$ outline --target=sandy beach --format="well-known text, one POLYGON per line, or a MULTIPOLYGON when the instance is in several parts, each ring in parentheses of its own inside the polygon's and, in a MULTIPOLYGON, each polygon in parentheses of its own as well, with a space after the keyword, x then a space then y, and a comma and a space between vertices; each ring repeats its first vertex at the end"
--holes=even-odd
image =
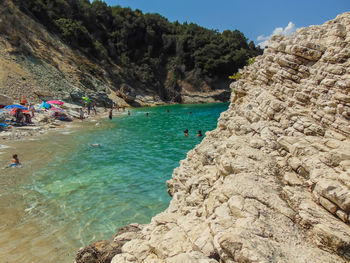
MULTIPOLYGON (((64 229, 54 230, 54 228, 41 220, 37 214, 33 216, 31 208, 21 190, 22 185, 27 184, 31 179, 31 175, 50 162, 55 158, 55 148, 59 146, 61 149, 67 147, 67 153, 79 145, 79 133, 92 131, 100 128, 100 122, 108 116, 108 112, 104 112, 104 109, 99 109, 98 115, 87 118, 83 120, 75 119, 71 122, 58 122, 59 125, 44 125, 15 127, 10 131, 0 132, 1 141, 0 146, 0 215, 0 258, 4 259, 4 262, 44 262, 37 259, 46 259, 45 262, 71 262, 74 258, 76 251, 76 246, 69 245, 72 240, 62 238, 67 236, 64 229), (17 153, 22 164, 20 168, 10 168, 9 165, 13 153, 17 153)), ((122 115, 126 112, 115 112, 114 116, 122 115)))

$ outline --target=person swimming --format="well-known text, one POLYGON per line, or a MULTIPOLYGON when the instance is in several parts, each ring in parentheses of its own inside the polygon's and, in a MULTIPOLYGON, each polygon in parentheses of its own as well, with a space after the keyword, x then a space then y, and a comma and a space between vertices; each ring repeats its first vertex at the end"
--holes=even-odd
POLYGON ((21 164, 18 158, 18 155, 17 154, 13 154, 10 165, 10 167, 17 167, 21 164))
POLYGON ((186 137, 187 136, 188 136, 189 131, 188 130, 187 128, 184 132, 186 137))
POLYGON ((197 136, 197 137, 201 137, 202 135, 201 129, 200 131, 199 129, 197 136))

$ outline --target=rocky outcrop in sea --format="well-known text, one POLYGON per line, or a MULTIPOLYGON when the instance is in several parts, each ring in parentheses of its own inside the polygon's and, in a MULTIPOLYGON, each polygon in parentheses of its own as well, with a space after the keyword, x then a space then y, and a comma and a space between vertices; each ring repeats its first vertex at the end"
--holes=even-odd
POLYGON ((232 84, 231 106, 220 117, 217 129, 207 133, 202 143, 192 150, 174 171, 172 179, 167 182, 168 191, 172 198, 168 209, 154 217, 149 225, 132 224, 119 230, 113 240, 97 242, 79 251, 75 262, 110 262, 114 263, 129 262, 200 262, 205 263, 226 262, 350 262, 350 69, 350 13, 345 13, 323 25, 303 28, 291 37, 275 36, 262 56, 256 58, 255 62, 241 71, 241 79, 232 84))

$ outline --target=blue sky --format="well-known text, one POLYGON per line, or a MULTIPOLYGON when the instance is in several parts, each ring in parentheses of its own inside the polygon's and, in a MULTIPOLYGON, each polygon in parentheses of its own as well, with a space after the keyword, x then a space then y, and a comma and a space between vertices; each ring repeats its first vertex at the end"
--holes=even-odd
POLYGON ((171 21, 188 22, 192 22, 204 27, 211 29, 218 29, 220 32, 226 29, 233 30, 237 29, 244 33, 247 38, 257 43, 267 39, 277 27, 277 32, 282 32, 290 33, 297 28, 323 23, 334 18, 339 14, 350 11, 350 0, 175 0, 106 0, 107 5, 119 5, 123 7, 129 7, 133 9, 139 9, 146 13, 158 13, 171 21))

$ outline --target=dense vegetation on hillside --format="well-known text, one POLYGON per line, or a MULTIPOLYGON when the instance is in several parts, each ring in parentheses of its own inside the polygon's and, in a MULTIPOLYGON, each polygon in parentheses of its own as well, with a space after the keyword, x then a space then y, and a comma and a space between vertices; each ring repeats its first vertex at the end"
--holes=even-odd
POLYGON ((91 58, 106 64, 116 64, 121 66, 138 81, 142 83, 159 83, 160 79, 159 74, 166 69, 172 69, 173 78, 178 79, 181 72, 195 70, 202 76, 226 78, 245 65, 250 57, 254 57, 262 52, 253 42, 248 43, 243 34, 237 30, 232 31, 228 30, 221 33, 215 30, 209 30, 192 23, 181 24, 177 22, 170 23, 167 19, 157 14, 144 14, 139 10, 133 10, 116 6, 110 7, 103 1, 95 0, 91 3, 87 0, 14 0, 20 9, 47 27, 49 31, 58 35, 70 46, 83 52, 91 58))

